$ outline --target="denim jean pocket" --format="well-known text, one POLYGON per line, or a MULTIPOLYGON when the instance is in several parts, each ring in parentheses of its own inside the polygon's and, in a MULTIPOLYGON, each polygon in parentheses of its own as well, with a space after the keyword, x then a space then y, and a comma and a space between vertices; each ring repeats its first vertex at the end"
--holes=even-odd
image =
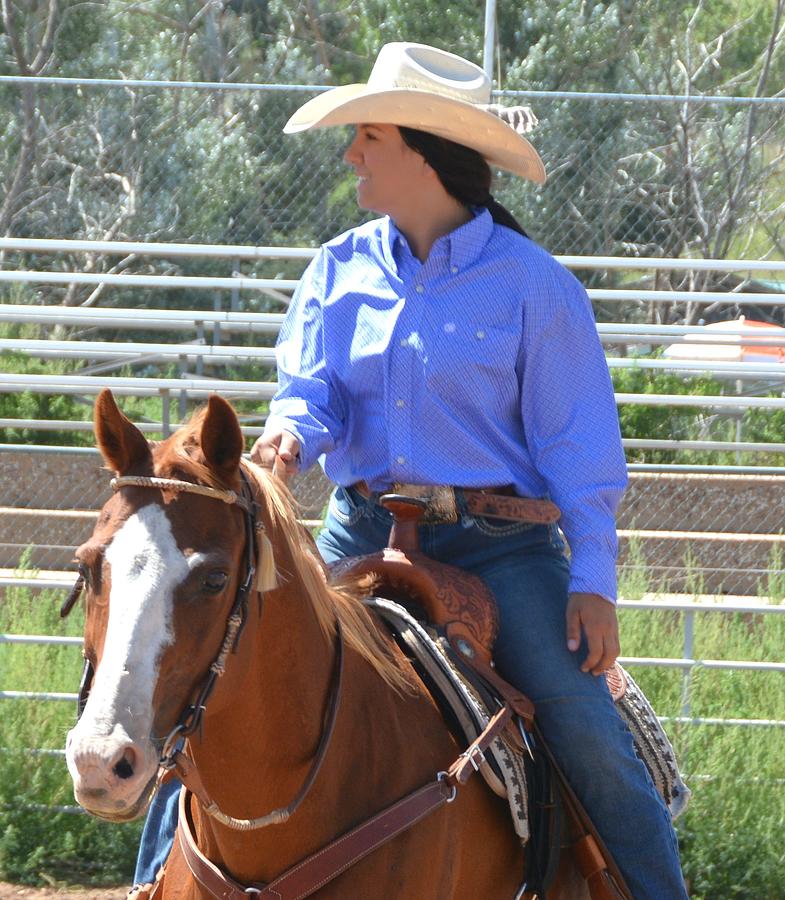
POLYGON ((367 506, 363 503, 358 503, 350 489, 338 486, 335 490, 330 499, 328 514, 334 517, 338 522, 347 527, 354 525, 367 514, 367 506))
POLYGON ((485 535, 491 537, 505 537, 523 533, 530 530, 535 527, 535 523, 520 521, 511 521, 492 517, 472 516, 476 528, 485 535))

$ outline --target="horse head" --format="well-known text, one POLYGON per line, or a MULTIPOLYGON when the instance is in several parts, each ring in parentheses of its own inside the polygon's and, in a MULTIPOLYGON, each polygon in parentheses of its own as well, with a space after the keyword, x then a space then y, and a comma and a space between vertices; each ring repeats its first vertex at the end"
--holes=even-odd
POLYGON ((203 688, 205 676, 227 642, 226 628, 242 582, 253 564, 248 523, 250 503, 230 500, 243 494, 240 460, 244 442, 234 410, 226 401, 214 396, 189 424, 166 440, 152 446, 118 408, 110 392, 104 390, 95 403, 95 430, 98 446, 108 467, 115 472, 114 493, 101 511, 92 536, 76 552, 85 594, 84 655, 92 680, 83 713, 67 738, 66 757, 77 801, 91 813, 118 822, 143 814, 155 789, 162 748, 168 736, 183 730, 182 716, 203 688), (208 488, 203 494, 187 490, 190 484, 208 488))

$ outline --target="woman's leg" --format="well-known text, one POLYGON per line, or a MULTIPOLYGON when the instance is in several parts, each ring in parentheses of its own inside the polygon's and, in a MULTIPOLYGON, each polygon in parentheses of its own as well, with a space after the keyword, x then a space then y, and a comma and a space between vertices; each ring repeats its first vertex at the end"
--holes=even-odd
POLYGON ((140 842, 134 876, 134 884, 153 884, 159 870, 165 863, 172 846, 178 821, 178 800, 181 783, 175 778, 161 785, 148 810, 140 842))
MULTIPOLYGON (((495 596, 500 613, 500 632, 493 655, 500 674, 530 697, 535 704, 537 718, 545 739, 626 879, 635 900, 683 900, 687 897, 679 862, 677 842, 667 810, 644 765, 635 753, 631 736, 612 702, 604 678, 580 672, 585 646, 574 653, 567 650, 565 621, 569 567, 557 529, 504 522, 463 515, 457 524, 424 526, 419 529, 422 550, 431 557, 463 568, 483 578, 495 596)), ((385 546, 392 518, 383 509, 350 491, 339 490, 331 502, 324 528, 316 542, 328 563, 349 555, 373 552, 385 546)))
POLYGON ((453 562, 481 576, 491 589, 499 605, 500 631, 494 655, 499 672, 534 701, 538 723, 550 748, 625 877, 635 900, 681 900, 687 896, 681 873, 676 838, 668 812, 645 767, 636 754, 630 733, 616 710, 604 679, 579 671, 586 649, 583 645, 577 653, 567 650, 565 618, 569 569, 557 531, 543 526, 518 532, 490 527, 488 520, 478 520, 472 525, 465 521, 462 533, 454 539, 434 537, 434 551, 441 555, 448 549, 453 562))

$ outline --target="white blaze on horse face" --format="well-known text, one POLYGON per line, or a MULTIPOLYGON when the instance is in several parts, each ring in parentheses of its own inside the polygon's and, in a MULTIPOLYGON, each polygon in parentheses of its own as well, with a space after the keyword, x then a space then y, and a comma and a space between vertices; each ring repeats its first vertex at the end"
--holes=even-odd
POLYGON ((69 737, 67 757, 72 776, 77 781, 80 760, 90 759, 88 768, 96 767, 98 757, 111 758, 121 744, 133 743, 145 758, 144 769, 158 761, 149 739, 153 716, 152 704, 161 655, 173 639, 173 597, 175 589, 190 573, 189 561, 177 544, 164 508, 153 504, 143 507, 129 518, 115 534, 105 554, 111 577, 108 621, 103 653, 84 713, 69 737))

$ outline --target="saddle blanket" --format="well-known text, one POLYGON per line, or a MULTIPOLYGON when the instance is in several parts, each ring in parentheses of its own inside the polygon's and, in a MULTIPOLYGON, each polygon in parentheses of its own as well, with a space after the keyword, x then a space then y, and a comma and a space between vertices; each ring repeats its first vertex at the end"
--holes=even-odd
MULTIPOLYGON (((446 705, 468 744, 480 734, 495 711, 477 689, 453 664, 447 652, 448 644, 431 625, 426 627, 401 605, 385 598, 369 597, 364 602, 380 616, 394 632, 404 649, 435 691, 437 702, 446 705)), ((685 810, 691 793, 679 773, 674 750, 653 709, 632 676, 617 664, 609 685, 619 713, 631 732, 637 753, 646 766, 673 819, 685 810)), ((501 736, 493 743, 479 769, 491 789, 501 797, 507 797, 516 834, 524 844, 529 837, 528 792, 523 751, 501 736)))

